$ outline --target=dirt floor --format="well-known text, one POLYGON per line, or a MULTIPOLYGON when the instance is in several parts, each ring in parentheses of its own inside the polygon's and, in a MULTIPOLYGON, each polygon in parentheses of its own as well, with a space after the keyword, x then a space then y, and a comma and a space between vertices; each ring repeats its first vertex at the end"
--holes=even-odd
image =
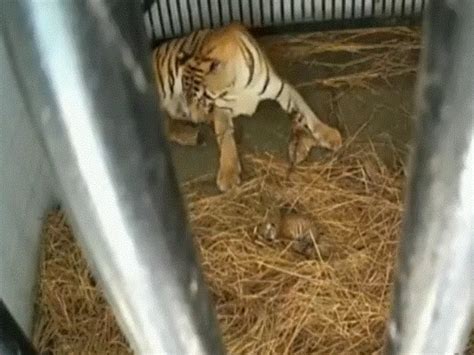
MULTIPOLYGON (((386 69, 388 76, 382 72, 374 73, 366 68, 375 66, 373 62, 367 63, 366 67, 349 64, 345 73, 341 70, 343 66, 358 60, 357 55, 365 60, 367 53, 373 54, 385 52, 384 43, 389 47, 396 38, 406 36, 403 29, 401 35, 376 30, 374 34, 358 36, 356 30, 352 44, 346 42, 347 34, 339 50, 331 48, 325 49, 315 55, 305 48, 295 47, 291 56, 292 48, 286 44, 298 36, 269 36, 259 39, 279 75, 295 86, 322 120, 340 129, 344 137, 353 137, 360 142, 372 142, 380 156, 389 166, 395 161, 394 151, 401 153, 404 158, 411 135, 414 92, 419 42, 417 30, 409 30, 409 40, 404 48, 403 59, 393 65, 394 72, 405 65, 409 70, 399 70, 404 74, 391 76, 390 68, 386 69), (339 85, 311 84, 325 78, 354 73, 365 75, 361 82, 352 77, 339 85), (349 48, 361 44, 371 44, 362 50, 349 48), (410 49, 412 39, 415 45, 410 49)), ((274 102, 262 102, 254 117, 238 117, 235 121, 240 152, 270 152, 274 154, 285 156, 287 147, 290 122, 284 111, 274 102)), ((212 175, 216 172, 218 155, 215 140, 210 127, 202 127, 203 143, 197 147, 185 147, 174 144, 172 150, 178 176, 181 182, 205 175, 212 175)), ((326 45, 330 38, 323 34, 323 38, 315 39, 326 45)), ((316 150, 312 153, 315 160, 323 152, 316 150)), ((308 37, 308 43, 315 40, 308 37)), ((406 38, 401 39, 405 44, 406 38)))

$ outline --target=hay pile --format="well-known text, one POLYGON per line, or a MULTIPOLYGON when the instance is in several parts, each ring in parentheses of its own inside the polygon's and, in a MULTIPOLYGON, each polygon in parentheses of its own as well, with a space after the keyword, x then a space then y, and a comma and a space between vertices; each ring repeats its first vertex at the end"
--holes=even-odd
MULTIPOLYGON (((206 192, 207 182, 195 181, 184 186, 190 219, 206 276, 212 292, 225 342, 230 354, 280 354, 375 353, 382 347, 385 320, 388 308, 394 258, 400 226, 402 174, 397 171, 390 171, 381 164, 371 149, 361 149, 350 153, 346 151, 325 160, 304 164, 288 174, 287 163, 268 155, 259 156, 249 155, 244 158, 245 179, 241 187, 225 194, 212 195, 206 192), (254 227, 263 221, 268 210, 284 204, 291 204, 298 210, 311 215, 324 229, 331 241, 331 254, 328 260, 309 259, 297 254, 286 244, 266 244, 255 237, 254 227)), ((42 262, 40 295, 38 301, 38 321, 35 333, 35 342, 41 351, 49 350, 60 353, 93 352, 126 353, 128 347, 90 274, 61 212, 53 212, 45 227, 44 254, 42 262)))
POLYGON ((376 92, 376 86, 372 86, 377 80, 390 84, 390 81, 401 76, 415 74, 418 68, 419 53, 421 48, 421 28, 397 27, 387 27, 383 28, 370 28, 339 31, 318 32, 279 36, 265 45, 266 50, 276 58, 284 58, 290 62, 300 63, 309 68, 316 68, 322 75, 302 81, 295 86, 299 88, 306 86, 339 89, 350 87, 360 87, 376 92))

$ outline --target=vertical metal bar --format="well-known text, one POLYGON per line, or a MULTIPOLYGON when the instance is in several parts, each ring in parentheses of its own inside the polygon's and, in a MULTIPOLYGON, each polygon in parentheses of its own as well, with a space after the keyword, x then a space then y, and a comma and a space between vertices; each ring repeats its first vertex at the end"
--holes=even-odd
POLYGON ((390 320, 388 326, 387 354, 462 354, 474 321, 474 109, 474 2, 470 0, 437 0, 428 3, 424 26, 425 44, 422 54, 419 86, 417 131, 407 197, 390 320))
POLYGON ((272 0, 268 0, 266 1, 262 1, 261 5, 262 9, 262 26, 266 26, 271 25, 272 7, 272 0))
POLYGON ((382 0, 382 15, 385 16, 386 14, 386 0, 382 0))
POLYGON ((207 7, 209 18, 210 27, 213 28, 214 26, 214 21, 211 7, 212 6, 211 1, 211 0, 207 0, 207 7))
POLYGON ((231 22, 235 21, 232 9, 232 5, 230 0, 227 1, 228 6, 229 16, 231 22))
POLYGON ((322 13, 323 21, 326 20, 326 0, 321 0, 322 4, 322 13))
POLYGON ((138 2, 93 0, 79 1, 47 1, 23 0, 4 2, 2 10, 6 20, 2 25, 2 33, 29 111, 37 113, 32 118, 42 136, 76 235, 95 274, 100 282, 125 334, 137 354, 223 354, 218 328, 194 248, 175 175, 156 100, 156 91, 152 81, 148 42, 144 35, 142 16, 138 2))
POLYGON ((311 18, 314 19, 315 19, 315 1, 317 0, 312 0, 311 3, 311 18))
POLYGON ((351 7, 352 5, 351 18, 354 19, 355 17, 355 0, 352 0, 351 7))
POLYGON ((269 0, 270 2, 270 23, 271 21, 270 25, 274 25, 274 0, 269 0))
POLYGON ((0 298, 0 354, 5 355, 35 355, 37 353, 33 346, 11 314, 2 300, 0 298))
POLYGON ((342 0, 342 9, 341 11, 342 15, 342 19, 345 19, 346 5, 346 0, 342 0))
POLYGON ((175 7, 177 14, 178 22, 180 29, 180 34, 178 35, 182 36, 184 34, 184 30, 183 21, 181 10, 181 1, 184 1, 182 0, 176 0, 175 3, 176 9, 175 7))
POLYGON ((204 17, 201 4, 196 0, 196 5, 198 9, 198 14, 200 26, 200 28, 203 28, 205 26, 204 21, 204 17))
POLYGON ((190 20, 190 14, 188 6, 188 0, 180 0, 178 1, 177 2, 178 10, 178 14, 180 19, 181 33, 182 35, 191 33, 192 31, 192 23, 190 20))
POLYGON ((169 20, 169 24, 173 38, 177 36, 177 32, 175 28, 173 19, 171 11, 170 2, 170 0, 166 0, 166 4, 167 12, 169 20))
POLYGON ((240 21, 243 22, 244 20, 243 11, 242 0, 238 0, 239 6, 240 21))
POLYGON ((367 0, 361 0, 361 16, 364 17, 365 17, 365 1, 367 0))
POLYGON ((167 12, 166 9, 166 3, 165 5, 163 1, 158 1, 157 3, 158 7, 158 11, 160 19, 160 23, 164 24, 163 25, 163 33, 165 38, 169 38, 174 36, 174 34, 172 30, 170 22, 170 18, 165 16, 167 12))
POLYGON ((224 25, 229 23, 232 22, 230 8, 230 1, 228 0, 221 0, 220 3, 220 12, 222 15, 222 24, 224 25))
POLYGON ((284 2, 286 0, 280 0, 280 8, 281 22, 284 23, 285 23, 285 19, 284 2))
POLYGON ((148 21, 149 21, 151 29, 151 39, 154 44, 157 39, 154 22, 153 21, 152 12, 151 14, 151 9, 148 9, 146 12, 146 16, 148 17, 148 21))
POLYGON ((158 2, 155 3, 156 7, 156 11, 158 18, 158 20, 160 27, 162 35, 162 37, 166 37, 166 31, 165 33, 164 23, 162 15, 161 9, 158 2))
POLYGON ((254 16, 252 2, 253 1, 255 0, 248 0, 248 9, 250 18, 250 22, 251 26, 255 26, 254 16))
POLYGON ((261 8, 259 5, 259 1, 255 0, 251 1, 253 0, 249 1, 249 4, 252 16, 252 26, 256 27, 261 26, 261 21, 260 23, 261 17, 261 8))
POLYGON ((223 24, 222 6, 222 0, 217 0, 217 9, 219 21, 219 25, 222 26, 223 26, 224 22, 223 24))
POLYGON ((197 30, 196 29, 194 23, 194 22, 191 9, 190 0, 186 0, 186 11, 188 15, 189 26, 190 26, 191 31, 197 30))

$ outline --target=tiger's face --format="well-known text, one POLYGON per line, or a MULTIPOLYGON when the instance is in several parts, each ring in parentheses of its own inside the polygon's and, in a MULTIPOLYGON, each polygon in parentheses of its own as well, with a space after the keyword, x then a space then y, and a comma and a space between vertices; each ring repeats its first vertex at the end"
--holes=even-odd
POLYGON ((212 111, 214 101, 226 94, 235 81, 234 79, 235 75, 232 61, 224 59, 219 50, 214 46, 209 49, 203 48, 199 53, 192 56, 188 56, 184 53, 180 54, 181 65, 183 69, 182 74, 182 86, 184 94, 189 105, 197 105, 206 111, 212 111))

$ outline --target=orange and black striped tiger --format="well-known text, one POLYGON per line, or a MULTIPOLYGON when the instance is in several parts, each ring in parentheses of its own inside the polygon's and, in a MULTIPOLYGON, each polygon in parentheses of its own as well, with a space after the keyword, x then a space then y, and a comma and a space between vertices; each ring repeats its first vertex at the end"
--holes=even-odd
POLYGON ((261 101, 268 99, 276 100, 291 117, 293 121, 293 138, 290 142, 289 151, 291 160, 298 162, 305 158, 313 146, 319 145, 332 150, 339 149, 342 141, 339 131, 321 122, 296 90, 276 74, 266 56, 254 39, 242 25, 234 23, 219 29, 196 31, 185 37, 169 41, 159 46, 154 52, 154 68, 161 104, 171 120, 178 120, 196 122, 208 122, 213 124, 220 150, 219 170, 217 176, 217 185, 222 192, 240 183, 241 166, 234 137, 233 118, 239 115, 252 115, 261 101))

